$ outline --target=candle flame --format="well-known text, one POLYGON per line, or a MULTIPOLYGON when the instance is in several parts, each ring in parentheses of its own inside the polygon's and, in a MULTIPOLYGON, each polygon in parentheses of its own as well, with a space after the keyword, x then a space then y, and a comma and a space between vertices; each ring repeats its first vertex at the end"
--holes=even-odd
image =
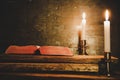
POLYGON ((86 15, 84 11, 82 17, 84 20, 86 17, 86 15))
POLYGON ((105 15, 106 20, 110 19, 109 18, 109 14, 108 10, 106 10, 105 15))

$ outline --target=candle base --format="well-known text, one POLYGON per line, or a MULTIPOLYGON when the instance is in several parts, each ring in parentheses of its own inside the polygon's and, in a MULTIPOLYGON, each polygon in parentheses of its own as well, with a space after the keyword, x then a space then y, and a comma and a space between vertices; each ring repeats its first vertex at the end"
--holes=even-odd
POLYGON ((81 45, 82 55, 88 55, 86 51, 87 46, 86 45, 86 40, 81 40, 81 45))
POLYGON ((111 53, 109 52, 105 52, 105 56, 104 57, 106 64, 106 69, 107 69, 106 73, 109 78, 110 76, 110 69, 111 57, 111 53))

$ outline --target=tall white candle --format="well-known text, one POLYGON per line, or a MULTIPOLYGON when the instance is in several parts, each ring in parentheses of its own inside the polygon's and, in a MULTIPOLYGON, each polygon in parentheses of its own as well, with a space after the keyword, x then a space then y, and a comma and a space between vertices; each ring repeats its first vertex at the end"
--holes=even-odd
POLYGON ((83 18, 82 21, 82 31, 81 36, 81 40, 86 40, 86 36, 85 33, 86 35, 85 31, 86 29, 85 30, 86 26, 86 15, 83 11, 82 18, 83 18))
POLYGON ((107 52, 111 52, 110 47, 111 49, 110 44, 110 21, 108 20, 109 18, 109 13, 107 9, 105 13, 106 20, 104 22, 104 51, 107 52))

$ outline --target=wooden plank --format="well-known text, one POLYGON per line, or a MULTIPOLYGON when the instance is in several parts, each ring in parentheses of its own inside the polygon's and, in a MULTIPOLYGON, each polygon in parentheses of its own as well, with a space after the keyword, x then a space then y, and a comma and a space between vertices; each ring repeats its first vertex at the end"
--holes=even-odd
POLYGON ((18 79, 22 77, 24 78, 25 77, 31 77, 28 79, 32 80, 30 79, 39 79, 40 80, 41 77, 42 79, 45 78, 45 80, 48 79, 46 80, 50 80, 53 79, 51 80, 55 79, 54 80, 58 79, 59 80, 64 80, 62 79, 67 80, 65 79, 70 80, 76 80, 77 79, 78 80, 83 79, 87 80, 85 79, 90 80, 119 80, 120 78, 110 77, 105 76, 101 75, 92 75, 88 74, 90 75, 86 75, 72 74, 51 74, 45 73, 47 74, 39 73, 0 73, 1 76, 6 76, 4 77, 9 76, 13 77, 11 78, 16 77, 16 79, 18 79))
POLYGON ((0 63, 0 71, 3 72, 34 72, 49 71, 69 71, 84 72, 98 72, 98 65, 96 64, 78 64, 68 63, 70 64, 66 63, 0 63))
MULTIPOLYGON (((40 62, 38 63, 49 63, 47 62, 52 63, 90 63, 88 64, 92 63, 90 64, 95 63, 95 64, 102 60, 104 57, 105 56, 96 55, 98 56, 90 56, 86 55, 88 56, 84 55, 70 56, 49 56, 35 55, 0 55, 0 60, 1 64, 3 62, 22 62, 20 63, 24 62, 22 63, 27 62, 28 64, 28 62, 32 63, 32 62, 36 63, 40 62)), ((117 61, 117 58, 113 57, 112 56, 112 60, 113 62, 117 61)))

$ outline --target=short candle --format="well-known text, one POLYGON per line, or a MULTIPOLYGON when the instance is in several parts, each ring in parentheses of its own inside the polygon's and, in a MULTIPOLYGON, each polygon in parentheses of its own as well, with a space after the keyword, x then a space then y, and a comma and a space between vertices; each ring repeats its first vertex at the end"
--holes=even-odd
POLYGON ((85 31, 86 25, 86 21, 85 17, 86 19, 86 15, 83 11, 82 19, 83 17, 82 22, 82 31, 81 40, 86 40, 86 36, 85 33, 86 35, 85 31))

